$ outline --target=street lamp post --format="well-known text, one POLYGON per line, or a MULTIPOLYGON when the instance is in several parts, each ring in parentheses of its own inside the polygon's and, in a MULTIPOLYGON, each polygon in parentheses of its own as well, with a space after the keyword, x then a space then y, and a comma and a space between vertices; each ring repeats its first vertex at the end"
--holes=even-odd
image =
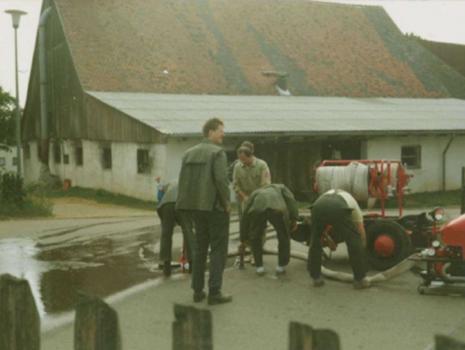
POLYGON ((20 10, 6 10, 5 12, 11 15, 12 19, 12 23, 14 30, 15 56, 15 73, 16 95, 16 133, 17 155, 17 170, 18 176, 22 176, 22 172, 21 143, 21 126, 20 117, 19 94, 18 69, 18 61, 17 38, 17 30, 19 26, 21 16, 28 13, 20 10))

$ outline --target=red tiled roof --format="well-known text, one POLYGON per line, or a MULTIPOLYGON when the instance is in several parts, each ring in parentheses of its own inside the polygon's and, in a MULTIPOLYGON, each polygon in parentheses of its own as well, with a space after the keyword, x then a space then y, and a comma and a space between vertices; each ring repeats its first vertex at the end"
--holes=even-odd
POLYGON ((345 96, 394 96, 427 97, 452 96, 442 76, 459 80, 452 69, 432 81, 428 70, 434 66, 427 60, 419 66, 416 61, 429 53, 403 36, 382 8, 321 3, 301 0, 66 0, 54 0, 60 15, 79 77, 85 90, 108 91, 205 94, 276 94, 272 78, 266 77, 261 72, 269 70, 284 71, 290 74, 287 85, 294 95, 345 96))

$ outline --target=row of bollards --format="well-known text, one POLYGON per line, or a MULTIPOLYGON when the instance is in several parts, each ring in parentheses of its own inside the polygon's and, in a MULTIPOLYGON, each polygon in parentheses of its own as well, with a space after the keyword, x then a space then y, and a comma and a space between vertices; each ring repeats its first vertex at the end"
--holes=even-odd
MULTIPOLYGON (((0 275, 0 350, 40 350, 40 319, 29 284, 26 280, 16 278, 8 274, 0 275)), ((74 350, 121 350, 121 334, 116 311, 99 298, 81 295, 76 308, 74 327, 74 350)), ((175 320, 172 327, 172 350, 213 350, 212 316, 209 310, 174 304, 174 310, 175 320)), ((332 330, 320 329, 314 329, 308 325, 295 322, 290 322, 289 327, 289 350, 337 350, 341 348, 338 334, 332 330)), ((436 350, 465 350, 465 344, 445 336, 436 336, 436 350)))

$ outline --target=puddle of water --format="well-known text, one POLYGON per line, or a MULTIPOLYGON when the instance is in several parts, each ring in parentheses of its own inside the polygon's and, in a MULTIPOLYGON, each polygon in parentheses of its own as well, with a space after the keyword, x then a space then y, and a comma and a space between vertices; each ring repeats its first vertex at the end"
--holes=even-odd
MULTIPOLYGON (((144 227, 133 231, 123 232, 108 232, 105 236, 100 235, 84 234, 77 239, 64 237, 69 233, 75 233, 75 228, 58 235, 64 240, 59 244, 55 241, 40 240, 36 242, 29 239, 10 239, 0 240, 0 274, 8 273, 20 278, 27 279, 31 287, 39 313, 41 317, 60 313, 73 309, 78 299, 78 292, 94 295, 104 298, 150 279, 162 276, 157 267, 158 259, 158 235, 154 227, 144 227)), ((174 259, 178 258, 175 254, 174 259)))

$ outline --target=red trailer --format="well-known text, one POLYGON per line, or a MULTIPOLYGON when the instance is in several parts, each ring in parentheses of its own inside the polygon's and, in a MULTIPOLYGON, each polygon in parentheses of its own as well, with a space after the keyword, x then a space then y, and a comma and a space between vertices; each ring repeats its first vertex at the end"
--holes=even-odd
MULTIPOLYGON (((367 235, 367 259, 372 267, 379 270, 385 270, 395 265, 413 253, 414 249, 427 248, 431 242, 436 223, 433 218, 434 213, 422 213, 411 215, 403 215, 404 211, 403 204, 404 192, 411 177, 399 160, 323 160, 316 169, 315 174, 327 167, 347 167, 354 164, 362 164, 366 167, 361 184, 366 183, 367 190, 370 198, 376 198, 379 202, 380 211, 371 211, 364 215, 364 222, 367 235), (395 196, 398 208, 398 215, 388 215, 386 209, 386 202, 389 196, 395 196)), ((315 192, 321 193, 325 191, 320 189, 318 184, 315 180, 313 186, 315 192)), ((341 188, 350 192, 348 188, 341 188)))

